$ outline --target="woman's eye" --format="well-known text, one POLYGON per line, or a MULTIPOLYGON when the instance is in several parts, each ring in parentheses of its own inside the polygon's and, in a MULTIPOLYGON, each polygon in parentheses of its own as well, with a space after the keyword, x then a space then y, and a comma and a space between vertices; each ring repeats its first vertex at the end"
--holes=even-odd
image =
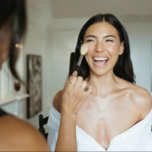
POLYGON ((88 40, 85 41, 89 42, 94 42, 94 40, 88 39, 88 40))
POLYGON ((113 42, 113 40, 107 39, 106 42, 113 42))

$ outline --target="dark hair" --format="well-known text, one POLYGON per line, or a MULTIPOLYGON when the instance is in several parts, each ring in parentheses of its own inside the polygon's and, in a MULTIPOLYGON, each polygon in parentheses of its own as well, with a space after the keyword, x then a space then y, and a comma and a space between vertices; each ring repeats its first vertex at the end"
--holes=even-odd
MULTIPOLYGON (((19 43, 21 42, 21 38, 24 36, 26 29, 26 20, 27 22, 26 15, 26 1, 24 0, 0 0, 0 28, 2 28, 4 27, 8 32, 9 30, 11 38, 10 36, 9 57, 9 64, 10 70, 13 75, 17 80, 21 81, 21 80, 16 70, 15 65, 16 67, 16 63, 18 56, 18 48, 14 46, 19 43)), ((3 32, 4 33, 3 35, 7 34, 4 32, 3 32)), ((0 36, 2 37, 1 34, 0 36)))
MULTIPOLYGON (((88 20, 82 28, 79 34, 77 43, 75 51, 75 56, 73 57, 73 61, 71 61, 69 75, 71 75, 75 69, 78 59, 80 55, 80 49, 82 42, 83 42, 86 31, 92 24, 99 22, 103 22, 103 21, 107 22, 116 28, 118 32, 120 40, 122 43, 124 40, 124 50, 123 54, 119 56, 118 60, 114 68, 114 74, 119 77, 124 79, 130 82, 135 83, 134 76, 133 68, 132 63, 130 57, 130 48, 128 36, 126 31, 123 26, 120 22, 114 15, 110 14, 97 14, 88 20)), ((78 75, 83 77, 84 79, 88 77, 90 73, 90 69, 87 63, 85 57, 82 62, 81 66, 79 70, 79 74, 78 75)))

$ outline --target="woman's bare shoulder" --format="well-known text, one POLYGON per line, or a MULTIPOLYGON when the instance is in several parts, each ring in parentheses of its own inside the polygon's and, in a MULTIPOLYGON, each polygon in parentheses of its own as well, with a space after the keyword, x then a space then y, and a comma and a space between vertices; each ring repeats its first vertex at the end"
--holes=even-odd
POLYGON ((19 119, 13 116, 7 115, 0 118, 0 136, 1 134, 0 143, 0 149, 3 151, 50 151, 46 141, 40 132, 32 126, 26 122, 19 119))
POLYGON ((150 93, 145 89, 137 85, 133 84, 129 84, 127 89, 129 93, 129 96, 131 100, 129 101, 133 102, 137 109, 138 108, 141 112, 141 121, 144 117, 145 118, 152 108, 152 99, 150 93))
POLYGON ((60 103, 61 96, 62 94, 62 90, 59 91, 59 93, 58 91, 54 97, 53 102, 53 107, 59 112, 61 112, 60 103))

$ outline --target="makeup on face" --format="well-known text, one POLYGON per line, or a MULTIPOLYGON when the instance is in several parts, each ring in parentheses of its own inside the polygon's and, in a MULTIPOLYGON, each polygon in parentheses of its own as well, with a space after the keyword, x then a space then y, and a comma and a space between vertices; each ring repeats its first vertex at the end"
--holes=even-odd
POLYGON ((92 46, 96 47, 97 43, 101 43, 103 44, 99 44, 106 48, 107 47, 115 44, 113 43, 116 43, 117 39, 117 37, 113 35, 110 35, 106 34, 108 35, 104 34, 106 35, 102 37, 99 37, 94 35, 90 35, 86 36, 85 40, 89 45, 90 46, 94 47, 92 46))
POLYGON ((85 57, 89 65, 90 69, 98 68, 102 68, 106 67, 107 71, 109 69, 108 67, 114 67, 115 63, 116 64, 119 54, 121 44, 117 30, 110 24, 106 22, 100 22, 92 25, 88 28, 85 34, 84 41, 86 43, 89 45, 89 50, 85 57))

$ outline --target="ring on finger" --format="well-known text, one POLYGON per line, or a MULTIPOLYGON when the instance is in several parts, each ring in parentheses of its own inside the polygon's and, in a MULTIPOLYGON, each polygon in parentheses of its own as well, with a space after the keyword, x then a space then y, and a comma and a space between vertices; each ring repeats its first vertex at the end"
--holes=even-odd
POLYGON ((70 81, 71 84, 75 86, 76 84, 70 81))
POLYGON ((84 91, 88 91, 88 89, 89 88, 85 87, 84 91))
POLYGON ((92 94, 92 90, 88 90, 85 92, 89 92, 87 93, 92 94))
POLYGON ((86 88, 87 87, 81 86, 81 88, 85 90, 86 88))

